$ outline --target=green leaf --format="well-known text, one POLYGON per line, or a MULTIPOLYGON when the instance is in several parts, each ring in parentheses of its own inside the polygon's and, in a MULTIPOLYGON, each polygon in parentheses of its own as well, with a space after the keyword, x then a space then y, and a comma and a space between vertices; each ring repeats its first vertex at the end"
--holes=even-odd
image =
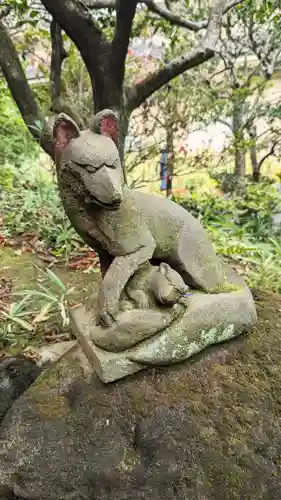
POLYGON ((57 302, 58 298, 54 295, 53 295, 46 289, 40 284, 37 285, 42 289, 43 289, 43 292, 38 291, 40 290, 35 290, 30 292, 34 298, 44 298, 51 302, 57 302))
POLYGON ((55 284, 62 290, 65 292, 66 290, 66 288, 64 284, 54 272, 49 269, 47 269, 46 272, 51 281, 55 284))
POLYGON ((28 294, 24 297, 23 297, 21 301, 17 303, 13 303, 11 306, 11 308, 10 312, 12 315, 16 315, 23 310, 27 303, 31 301, 31 296, 32 295, 28 294))
POLYGON ((18 317, 10 316, 8 313, 2 312, 6 318, 10 319, 13 322, 17 324, 26 330, 31 332, 32 330, 33 332, 34 328, 31 324, 24 320, 18 317))
POLYGON ((33 321, 33 325, 34 324, 47 321, 49 318, 48 314, 51 310, 52 306, 51 302, 47 304, 43 305, 39 312, 36 316, 33 321))

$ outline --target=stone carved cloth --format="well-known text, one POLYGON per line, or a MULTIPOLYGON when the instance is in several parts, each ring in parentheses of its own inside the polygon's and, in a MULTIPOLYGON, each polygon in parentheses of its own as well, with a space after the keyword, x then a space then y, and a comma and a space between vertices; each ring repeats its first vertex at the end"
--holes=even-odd
MULTIPOLYGON (((93 342, 99 347, 108 351, 117 352, 126 351, 126 356, 128 360, 138 363, 150 365, 164 365, 176 363, 192 356, 210 345, 228 340, 238 335, 254 322, 256 317, 255 307, 250 291, 244 281, 228 268, 228 282, 233 284, 234 291, 215 294, 191 293, 187 297, 183 286, 173 306, 158 305, 156 300, 153 305, 149 304, 147 309, 136 308, 130 299, 123 298, 121 302, 123 309, 117 317, 114 325, 108 328, 93 326, 93 322, 89 326, 93 342)), ((145 270, 148 282, 147 295, 151 290, 152 277, 158 274, 160 270, 146 263, 145 270)), ((140 287, 145 288, 143 281, 144 277, 142 270, 140 280, 136 274, 129 285, 138 288, 139 281, 141 281, 140 287)), ((174 272, 170 274, 175 277, 174 272)), ((157 285, 157 275, 155 280, 157 285)), ((161 285, 165 287, 165 282, 161 285)))

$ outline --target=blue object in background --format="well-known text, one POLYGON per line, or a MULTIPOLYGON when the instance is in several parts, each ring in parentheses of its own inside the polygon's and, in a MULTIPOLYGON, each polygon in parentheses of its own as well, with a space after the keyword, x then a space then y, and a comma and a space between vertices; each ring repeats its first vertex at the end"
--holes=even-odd
POLYGON ((165 165, 167 164, 167 154, 166 150, 162 150, 161 152, 160 165, 162 164, 165 165))
POLYGON ((162 191, 167 189, 167 180, 168 182, 167 175, 167 154, 166 150, 162 150, 161 152, 160 165, 160 179, 161 183, 160 184, 160 188, 162 191))
POLYGON ((167 188, 167 168, 163 165, 161 163, 160 178, 161 179, 160 188, 162 190, 166 190, 167 188))

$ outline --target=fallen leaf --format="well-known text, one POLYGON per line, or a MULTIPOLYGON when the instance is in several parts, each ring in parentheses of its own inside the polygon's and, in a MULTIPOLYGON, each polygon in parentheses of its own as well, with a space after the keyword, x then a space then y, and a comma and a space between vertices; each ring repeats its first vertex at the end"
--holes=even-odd
POLYGON ((49 317, 47 313, 49 312, 52 306, 52 304, 48 303, 42 307, 39 313, 34 319, 32 323, 35 324, 42 322, 44 322, 49 319, 49 317))
POLYGON ((70 306, 70 310, 80 307, 84 304, 81 303, 78 303, 70 306))

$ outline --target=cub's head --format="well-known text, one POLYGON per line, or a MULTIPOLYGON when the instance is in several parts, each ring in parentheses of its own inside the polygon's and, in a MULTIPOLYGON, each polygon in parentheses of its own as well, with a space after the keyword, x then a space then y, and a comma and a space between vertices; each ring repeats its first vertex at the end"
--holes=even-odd
POLYGON ((167 263, 161 262, 158 270, 164 278, 165 280, 162 285, 165 290, 165 295, 162 291, 162 303, 169 304, 174 304, 188 291, 189 287, 185 283, 179 273, 170 267, 167 263))
POLYGON ((63 113, 57 116, 54 126, 53 133, 54 153, 57 166, 59 180, 62 185, 68 187, 83 199, 85 203, 113 210, 119 207, 123 199, 123 173, 117 146, 118 137, 117 118, 111 110, 104 110, 95 116, 92 130, 81 131, 76 123, 67 115, 63 113))

